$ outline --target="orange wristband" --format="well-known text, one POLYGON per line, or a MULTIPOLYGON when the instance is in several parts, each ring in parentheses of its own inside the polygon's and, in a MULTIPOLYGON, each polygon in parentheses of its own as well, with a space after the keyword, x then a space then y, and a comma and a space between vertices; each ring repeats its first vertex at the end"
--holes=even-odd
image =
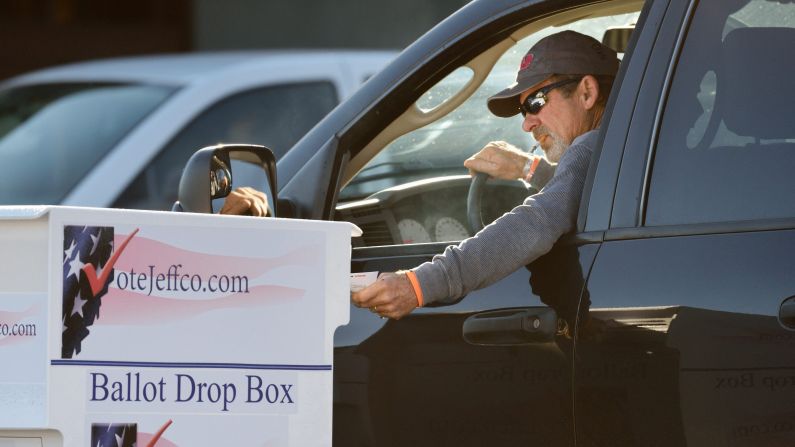
POLYGON ((524 175, 524 181, 529 182, 538 166, 540 162, 540 157, 533 157, 532 161, 528 160, 528 164, 527 162, 523 173, 524 175))
POLYGON ((408 270, 410 271, 406 271, 406 275, 410 282, 417 298, 418 307, 423 307, 423 296, 421 288, 418 280, 414 271, 408 270))

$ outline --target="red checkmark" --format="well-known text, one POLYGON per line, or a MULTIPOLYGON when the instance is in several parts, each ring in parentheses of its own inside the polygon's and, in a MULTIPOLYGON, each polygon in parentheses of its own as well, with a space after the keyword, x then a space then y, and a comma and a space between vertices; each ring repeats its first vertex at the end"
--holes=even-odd
POLYGON ((169 419, 158 431, 152 438, 146 446, 149 447, 155 447, 155 446, 157 442, 161 437, 167 428, 171 425, 173 421, 169 419))
POLYGON ((125 248, 134 235, 140 230, 136 228, 122 243, 114 252, 107 264, 105 266, 99 278, 97 278, 95 266, 91 264, 85 265, 82 269, 85 273, 90 285, 92 296, 95 296, 103 289, 107 282, 114 265, 125 248))

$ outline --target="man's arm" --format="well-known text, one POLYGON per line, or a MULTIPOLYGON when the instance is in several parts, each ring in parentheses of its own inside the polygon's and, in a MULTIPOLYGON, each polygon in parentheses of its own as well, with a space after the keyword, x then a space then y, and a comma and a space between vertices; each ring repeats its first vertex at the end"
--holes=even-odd
POLYGON ((541 190, 553 177, 555 170, 555 165, 550 164, 545 158, 537 155, 532 155, 504 141, 494 141, 489 143, 477 153, 466 160, 463 165, 469 169, 471 174, 478 172, 483 172, 496 179, 511 180, 521 179, 528 183, 536 190, 541 190))
POLYGON ((455 246, 448 247, 444 253, 414 269, 421 285, 423 298, 426 303, 460 298, 471 291, 490 285, 549 251, 560 236, 574 229, 585 177, 590 160, 592 140, 596 138, 596 132, 589 132, 576 140, 563 156, 554 176, 541 192, 527 198, 524 202, 489 225, 476 235, 455 246))
POLYGON ((419 301, 408 275, 411 273, 404 271, 399 272, 381 274, 376 282, 358 292, 352 293, 351 298, 356 306, 369 308, 371 312, 375 313, 382 317, 386 317, 394 319, 399 319, 412 311, 419 306, 419 301))
POLYGON ((524 168, 533 156, 504 141, 492 141, 487 144, 478 152, 463 162, 464 166, 469 169, 470 173, 481 172, 488 174, 492 178, 507 180, 516 180, 524 177, 524 168))
POLYGON ((408 287, 409 281, 407 274, 401 271, 377 286, 373 285, 352 295, 352 300, 357 306, 370 308, 377 313, 391 303, 399 303, 387 317, 399 318, 413 310, 419 302, 440 302, 461 297, 472 290, 490 285, 547 252, 561 235, 574 228, 583 186, 597 132, 592 131, 576 139, 564 156, 553 179, 542 192, 526 199, 524 203, 491 224, 476 235, 455 246, 448 247, 442 255, 435 256, 433 260, 413 269, 419 284, 417 288, 408 287))

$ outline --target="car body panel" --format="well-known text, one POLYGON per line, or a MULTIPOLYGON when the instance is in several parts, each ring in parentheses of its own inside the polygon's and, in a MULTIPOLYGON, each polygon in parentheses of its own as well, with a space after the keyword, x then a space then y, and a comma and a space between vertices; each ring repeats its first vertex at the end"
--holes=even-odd
MULTIPOLYGON (((649 186, 653 179, 655 152, 670 149, 660 145, 661 117, 671 92, 676 69, 686 67, 680 59, 685 36, 692 31, 699 6, 702 16, 717 21, 719 11, 699 2, 670 1, 633 110, 632 124, 624 144, 610 227, 594 263, 581 304, 580 330, 575 349, 575 412, 578 445, 744 446, 793 444, 792 416, 795 409, 788 377, 792 376, 793 358, 792 330, 782 322, 785 307, 795 293, 794 264, 790 254, 795 247, 795 221, 791 218, 686 223, 675 225, 652 225, 645 221, 649 186)), ((758 146, 755 162, 764 163, 763 146, 758 146)), ((743 3, 735 2, 720 13, 737 10, 743 3)), ((716 29, 712 35, 725 35, 727 30, 716 29)), ((714 154, 727 148, 708 148, 714 154)), ((708 55, 698 54, 697 59, 709 60, 708 55)), ((765 70, 760 67, 756 71, 763 78, 765 70)))
MULTIPOLYGON (((336 444, 346 445, 364 442, 361 427, 371 423, 368 435, 373 445, 513 445, 539 442, 544 445, 568 446, 574 444, 571 391, 573 344, 571 334, 558 336, 551 342, 514 346, 472 346, 460 338, 463 320, 482 311, 498 308, 555 306, 568 316, 572 329, 584 280, 597 252, 598 244, 565 243, 554 251, 492 286, 473 292, 453 305, 421 308, 399 321, 380 321, 365 309, 352 308, 350 323, 335 333, 335 361, 342 366, 335 378, 336 388, 334 438, 336 444), (401 417, 420 408, 425 411, 419 418, 401 417), (567 284, 565 288, 557 287, 560 282, 567 284)), ((379 248, 354 250, 353 271, 391 271, 415 266, 439 251, 443 244, 421 244, 387 250, 379 248)))
POLYGON ((795 246, 794 230, 648 238, 606 242, 599 252, 588 285, 592 317, 608 323, 600 339, 583 339, 578 345, 578 376, 585 377, 576 388, 578 421, 588 421, 579 426, 578 439, 589 439, 583 445, 597 445, 620 434, 623 445, 763 445, 774 439, 792 441, 792 432, 787 429, 793 409, 793 389, 786 378, 792 376, 795 363, 792 333, 781 326, 778 321, 781 304, 795 292, 794 263, 791 254, 795 246), (601 376, 592 371, 610 371, 601 376), (621 315, 611 309, 625 309, 621 315), (598 411, 608 407, 613 412, 598 411), (660 307, 668 308, 661 315, 660 307))

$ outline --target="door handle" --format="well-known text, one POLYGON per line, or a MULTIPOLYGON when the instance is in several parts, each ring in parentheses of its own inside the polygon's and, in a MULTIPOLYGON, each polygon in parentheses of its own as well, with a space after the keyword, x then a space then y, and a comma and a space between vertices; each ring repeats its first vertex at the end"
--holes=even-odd
POLYGON ((778 316, 780 324, 786 328, 791 330, 795 330, 795 296, 791 296, 783 301, 780 307, 778 316))
POLYGON ((520 345, 549 342, 553 340, 558 328, 558 320, 556 312, 552 309, 547 307, 540 308, 528 308, 508 309, 478 313, 467 318, 463 324, 463 337, 466 342, 475 345, 520 345))

